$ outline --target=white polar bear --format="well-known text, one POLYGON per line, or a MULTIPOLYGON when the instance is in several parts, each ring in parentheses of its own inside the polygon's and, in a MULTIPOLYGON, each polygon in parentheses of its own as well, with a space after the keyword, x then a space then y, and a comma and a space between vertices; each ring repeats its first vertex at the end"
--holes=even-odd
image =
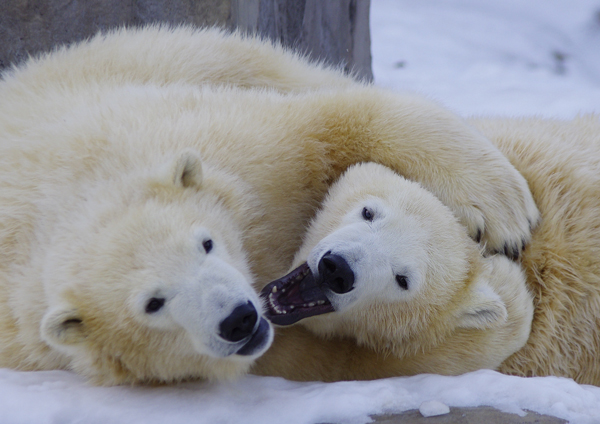
POLYGON ((502 361, 522 347, 528 339, 533 315, 533 302, 519 266, 503 256, 483 257, 481 249, 447 207, 417 183, 406 180, 389 169, 377 164, 369 163, 351 167, 332 187, 320 210, 312 222, 294 263, 300 265, 287 275, 267 285, 263 291, 269 319, 275 324, 289 325, 301 320, 300 325, 319 337, 311 336, 299 328, 279 328, 274 344, 253 369, 254 373, 276 375, 297 380, 327 380, 375 378, 422 373, 456 374, 480 368, 497 368, 502 361))
POLYGON ((491 143, 453 114, 419 97, 387 93, 306 61, 271 44, 217 31, 151 27, 116 31, 30 61, 4 75, 0 85, 0 287, 0 366, 29 370, 70 368, 102 384, 168 382, 191 378, 224 378, 243 373, 271 342, 272 329, 264 319, 251 285, 262 286, 288 269, 307 225, 332 182, 349 166, 360 161, 377 161, 417 180, 439 195, 476 237, 479 233, 492 250, 505 250, 515 257, 539 215, 524 179, 491 143))
POLYGON ((309 317, 296 326, 279 329, 274 345, 254 369, 258 373, 282 375, 292 379, 317 379, 328 380, 373 378, 422 373, 457 374, 485 367, 522 376, 553 375, 574 378, 578 383, 600 385, 600 260, 600 119, 594 115, 567 121, 532 119, 484 119, 471 121, 502 150, 528 181, 543 218, 518 264, 499 256, 485 257, 442 203, 415 182, 410 182, 379 165, 368 164, 351 168, 333 187, 309 229, 293 264, 300 267, 287 276, 268 285, 264 292, 272 321, 284 325, 309 317), (311 317, 334 309, 334 313, 311 317))

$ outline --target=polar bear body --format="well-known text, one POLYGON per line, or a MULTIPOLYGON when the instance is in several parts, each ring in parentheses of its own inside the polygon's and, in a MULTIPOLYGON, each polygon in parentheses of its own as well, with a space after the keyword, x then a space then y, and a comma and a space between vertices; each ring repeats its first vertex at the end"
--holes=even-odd
POLYGON ((489 368, 521 376, 565 376, 585 384, 600 385, 600 365, 597 360, 600 349, 600 189, 600 121, 593 115, 568 122, 537 119, 482 119, 470 121, 501 149, 528 181, 543 218, 519 264, 497 257, 486 258, 474 251, 473 242, 460 232, 445 206, 429 197, 427 192, 417 185, 372 164, 349 170, 332 189, 311 226, 295 261, 296 266, 306 260, 314 277, 329 272, 322 261, 334 254, 342 255, 352 271, 352 290, 338 288, 344 285, 327 276, 324 291, 337 312, 308 318, 295 327, 281 329, 271 350, 259 362, 256 373, 281 374, 293 379, 339 379, 374 378, 423 373, 457 374, 482 368, 489 368), (464 288, 477 286, 480 294, 488 293, 488 305, 480 308, 464 288), (324 362, 313 367, 299 365, 294 355, 302 357, 311 352, 324 362), (482 318, 480 325, 466 325, 457 311, 470 309, 470 319, 482 318), (361 208, 367 208, 370 222, 361 217, 361 208), (394 282, 394 274, 407 277, 394 282))
POLYGON ((600 263, 599 259, 600 245, 600 119, 597 115, 578 117, 571 121, 532 119, 509 120, 497 119, 472 120, 473 125, 497 145, 527 180, 541 213, 542 219, 523 255, 521 263, 527 277, 527 287, 534 297, 535 310, 531 334, 526 345, 500 365, 499 371, 522 376, 542 376, 549 375, 569 377, 582 384, 600 385, 600 263))
POLYGON ((351 164, 363 161, 378 161, 420 181, 442 197, 474 234, 481 232, 494 251, 506 247, 516 253, 538 214, 524 180, 494 146, 454 115, 419 97, 391 94, 354 81, 336 71, 316 66, 265 42, 210 30, 174 29, 151 27, 138 30, 120 30, 30 61, 4 75, 0 85, 0 284, 2 288, 0 322, 0 366, 29 370, 71 368, 102 384, 178 381, 189 378, 224 378, 241 373, 269 346, 272 330, 262 316, 253 284, 259 287, 287 270, 311 218, 331 183, 351 164), (500 190, 505 202, 499 205, 488 197, 486 190, 500 190), (516 219, 505 220, 506 211, 515 209, 516 219), (255 311, 239 316, 247 304, 255 311), (422 116, 438 123, 431 127, 422 116))

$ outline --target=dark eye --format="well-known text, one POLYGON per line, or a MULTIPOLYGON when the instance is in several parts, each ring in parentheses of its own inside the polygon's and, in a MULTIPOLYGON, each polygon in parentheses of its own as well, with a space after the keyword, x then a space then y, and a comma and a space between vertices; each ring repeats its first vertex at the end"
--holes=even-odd
POLYGON ((151 298, 148 302, 145 309, 146 313, 150 313, 148 314, 154 313, 158 311, 164 306, 165 300, 164 298, 151 298))
POLYGON ((364 207, 362 211, 362 218, 368 221, 372 221, 374 218, 374 214, 372 210, 366 207, 364 207))
POLYGON ((207 254, 213 249, 213 241, 210 239, 206 239, 202 244, 202 245, 204 249, 207 254))
POLYGON ((406 276, 402 275, 396 275, 396 281, 400 288, 405 289, 403 290, 408 290, 408 279, 406 276))

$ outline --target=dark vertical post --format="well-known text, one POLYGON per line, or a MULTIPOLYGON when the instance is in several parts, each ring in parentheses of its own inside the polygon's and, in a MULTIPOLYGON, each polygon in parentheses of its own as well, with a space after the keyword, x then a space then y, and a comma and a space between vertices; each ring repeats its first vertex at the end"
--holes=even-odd
POLYGON ((325 1, 315 0, 232 0, 231 25, 249 32, 254 32, 278 41, 285 46, 291 47, 307 54, 314 59, 321 60, 333 65, 339 66, 363 79, 372 80, 370 45, 369 16, 370 0, 329 0, 325 1))

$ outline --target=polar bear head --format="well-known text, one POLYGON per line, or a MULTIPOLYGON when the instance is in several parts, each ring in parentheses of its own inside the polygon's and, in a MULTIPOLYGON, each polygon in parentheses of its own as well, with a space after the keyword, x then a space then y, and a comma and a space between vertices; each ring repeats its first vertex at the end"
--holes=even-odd
POLYGON ((288 325, 302 319, 302 324, 320 336, 340 336, 354 338, 361 344, 401 356, 412 355, 436 347, 457 331, 466 330, 484 331, 498 329, 513 340, 502 347, 504 359, 527 341, 533 312, 532 300, 525 286, 525 278, 518 265, 503 257, 484 258, 478 245, 470 239, 451 211, 434 196, 416 183, 408 181, 383 166, 368 163, 354 166, 333 186, 308 231, 303 245, 296 256, 294 271, 265 287, 262 294, 269 309, 269 317, 275 324, 288 325), (509 318, 509 311, 523 309, 509 318))
POLYGON ((49 306, 41 324, 41 335, 47 343, 69 359, 68 366, 102 384, 165 382, 196 378, 222 379, 244 372, 270 345, 273 331, 269 322, 263 317, 260 299, 251 286, 252 278, 243 248, 243 242, 234 214, 247 212, 235 208, 248 200, 242 184, 215 170, 202 171, 203 166, 197 153, 186 151, 165 162, 162 169, 131 182, 128 175, 112 187, 105 181, 96 192, 92 191, 74 220, 53 241, 54 248, 44 264, 44 287, 49 306))

